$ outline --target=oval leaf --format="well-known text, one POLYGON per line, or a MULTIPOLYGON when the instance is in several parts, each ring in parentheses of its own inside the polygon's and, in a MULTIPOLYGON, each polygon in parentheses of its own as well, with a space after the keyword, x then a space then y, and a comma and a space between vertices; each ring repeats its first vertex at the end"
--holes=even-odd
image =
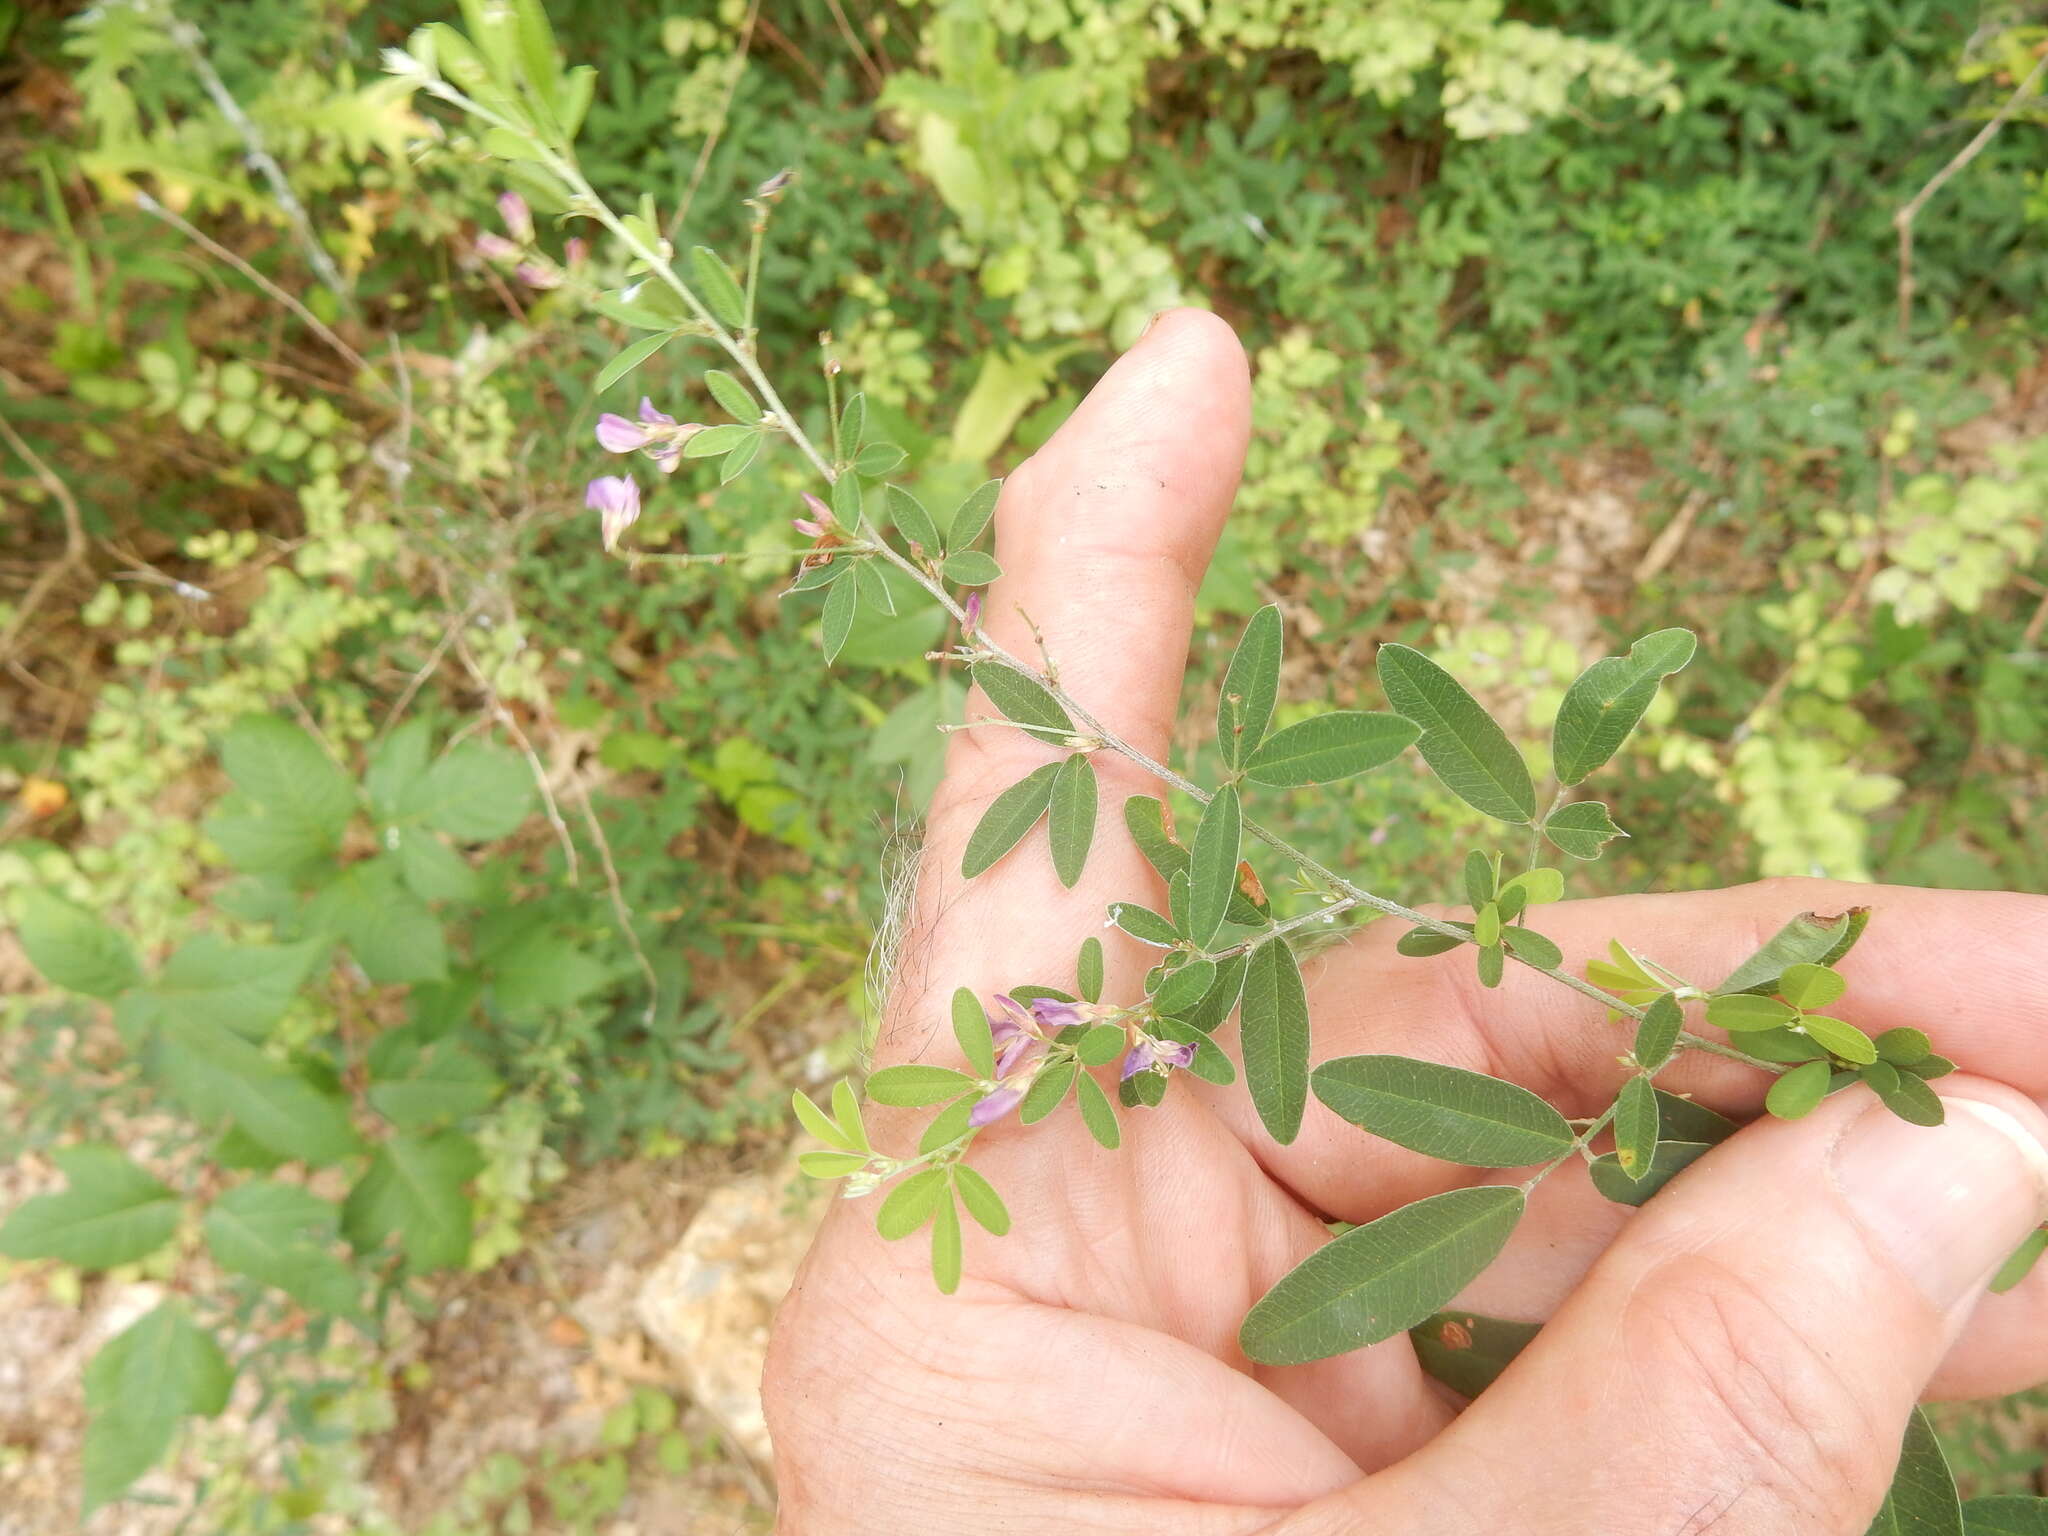
POLYGON ((1419 1201, 1346 1233, 1308 1257, 1269 1291, 1245 1318, 1238 1340, 1245 1354, 1257 1363, 1278 1365, 1303 1364, 1380 1342, 1417 1324, 1453 1298, 1499 1254, 1526 1206, 1520 1189, 1488 1186, 1458 1190, 1419 1201))
POLYGON ((1096 774, 1088 754, 1077 752, 1067 757, 1054 777, 1049 804, 1049 837, 1055 872, 1063 885, 1072 889, 1083 872, 1095 828, 1098 796, 1096 774))
POLYGON ((1049 807, 1053 783, 1062 765, 1049 762, 998 795, 972 833, 963 858, 962 873, 971 879, 997 863, 1027 834, 1049 807))
POLYGON ((1450 1066, 1393 1055, 1362 1055, 1331 1060, 1316 1068, 1312 1080, 1316 1096, 1341 1117, 1374 1134, 1431 1157, 1474 1167, 1516 1167, 1549 1161, 1570 1151, 1574 1133, 1561 1114, 1537 1095, 1504 1080, 1450 1066))
POLYGON ((1197 828, 1190 852, 1187 937, 1198 947, 1206 947, 1221 928, 1236 886, 1241 839, 1242 812, 1236 790, 1226 785, 1212 797, 1197 828))
POLYGON ((970 668, 972 679, 1000 714, 1011 722, 1064 736, 1075 735, 1075 726, 1066 712, 1041 683, 1001 663, 985 662, 970 668))
POLYGON ((1626 656, 1596 660, 1571 686, 1560 705, 1553 732, 1554 770, 1561 785, 1576 785, 1614 756, 1653 701, 1663 678, 1681 669, 1692 659, 1697 643, 1693 633, 1680 627, 1656 632, 1634 642, 1626 656))
POLYGON ((1225 675, 1219 698, 1217 718, 1217 738, 1226 764, 1235 769, 1260 747, 1271 719, 1277 696, 1283 649, 1283 628, 1279 608, 1269 604, 1256 612, 1246 626, 1225 675))
POLYGON ((1394 759, 1419 737, 1419 726, 1400 715, 1382 712, 1340 711, 1308 718, 1273 734, 1242 766, 1247 779, 1272 787, 1303 787, 1338 781, 1380 766, 1394 759))
POLYGON ((1639 1179, 1623 1171, 1615 1154, 1610 1152, 1595 1159, 1589 1170, 1594 1187, 1606 1198, 1620 1204, 1640 1206, 1685 1168, 1711 1148, 1710 1143, 1682 1141, 1660 1141, 1646 1171, 1639 1179))
POLYGON ((1240 1003, 1241 1047, 1248 1089, 1265 1128, 1280 1144, 1292 1143, 1300 1128, 1308 1091, 1310 1030, 1305 992, 1296 960, 1284 939, 1269 939, 1252 952, 1247 964, 1240 1003))
POLYGON ((1511 739, 1454 677, 1420 652, 1401 644, 1382 645, 1377 662, 1381 683, 1394 710, 1422 729, 1416 746, 1433 771, 1452 792, 1482 813, 1512 824, 1529 824, 1538 814, 1534 787, 1526 764, 1511 739))

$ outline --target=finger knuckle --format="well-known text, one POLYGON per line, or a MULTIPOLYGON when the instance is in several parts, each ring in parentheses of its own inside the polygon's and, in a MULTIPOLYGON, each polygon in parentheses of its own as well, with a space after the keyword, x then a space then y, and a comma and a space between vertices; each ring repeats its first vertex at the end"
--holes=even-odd
POLYGON ((1827 1343, 1789 1321, 1767 1291, 1724 1266, 1693 1254, 1658 1266, 1635 1288, 1622 1319, 1637 1377, 1673 1400, 1673 1421, 1693 1426, 1712 1442, 1704 1449, 1734 1485, 1745 1485, 1744 1518, 1753 1521, 1760 1501, 1784 1509, 1787 1529, 1829 1529, 1849 1511, 1875 1511, 1888 1480, 1892 1436, 1861 1392, 1842 1375, 1827 1343))

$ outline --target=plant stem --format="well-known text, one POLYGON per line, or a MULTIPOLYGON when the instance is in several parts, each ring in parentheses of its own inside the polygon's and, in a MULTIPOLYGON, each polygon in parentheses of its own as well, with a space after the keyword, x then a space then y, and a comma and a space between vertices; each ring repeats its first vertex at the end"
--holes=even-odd
MULTIPOLYGON (((675 270, 669 257, 643 240, 605 204, 564 151, 533 138, 545 165, 573 193, 577 211, 587 213, 615 235, 654 275, 676 293, 707 333, 746 375, 793 442, 829 486, 838 476, 789 410, 755 358, 752 348, 725 328, 675 270)), ((1004 665, 1045 689, 1092 738, 1166 784, 1206 806, 1213 794, 1115 733, 1057 682, 1051 671, 1032 665, 977 631, 971 659, 1004 665)), ((1313 920, 1359 906, 1460 941, 1470 938, 1464 931, 1358 886, 1255 820, 1244 819, 1243 830, 1343 897, 1343 907, 1326 907, 1308 916, 1313 920)), ((877 536, 872 538, 872 552, 904 572, 968 632, 966 612, 936 576, 877 536)), ((1506 953, 1517 962, 1621 1014, 1640 1020, 1645 1011, 1570 973, 1536 964, 1510 950, 1506 953)), ((503 119, 442 82, 435 91, 483 120, 533 139, 531 130, 503 119)), ((1783 1069, 1688 1032, 1681 1035, 1681 1043, 1773 1072, 1783 1069)))

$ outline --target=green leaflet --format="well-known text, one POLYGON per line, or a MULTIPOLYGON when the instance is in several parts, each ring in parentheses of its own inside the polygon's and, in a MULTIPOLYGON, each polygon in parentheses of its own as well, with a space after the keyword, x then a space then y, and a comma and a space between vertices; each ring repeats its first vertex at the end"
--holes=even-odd
POLYGON ((942 1199, 948 1199, 948 1173, 944 1168, 929 1168, 909 1175, 898 1182, 883 1201, 876 1214, 877 1231, 886 1240, 899 1240, 921 1229, 935 1214, 942 1199))
POLYGON ((704 381, 717 403, 737 422, 750 425, 761 420, 762 410, 746 387, 732 375, 722 370, 712 369, 705 372, 704 381))
POLYGON ((1574 1133, 1561 1115, 1537 1095, 1501 1079, 1445 1065, 1393 1055, 1359 1055, 1327 1061, 1316 1068, 1311 1079, 1316 1096, 1338 1115, 1365 1130, 1430 1157, 1474 1167, 1517 1167, 1549 1161, 1570 1151, 1574 1133))
POLYGON ((1148 908, 1136 903, 1119 902, 1110 904, 1108 915, 1115 926, 1146 943, 1165 948, 1171 948, 1179 942, 1179 933, 1168 919, 1148 908))
POLYGON ((1216 978, 1218 969, 1216 963, 1197 957, 1168 973, 1153 993, 1153 1006, 1162 1014, 1175 1015, 1194 1007, 1206 997, 1216 978))
POLYGON ((1048 827, 1051 853, 1056 874, 1063 885, 1071 889, 1082 875, 1095 831, 1098 797, 1096 771, 1087 753, 1075 752, 1061 763, 1050 786, 1048 827))
POLYGON ((1251 1310, 1240 1329, 1239 1344, 1249 1358, 1263 1364, 1302 1364, 1373 1344, 1413 1327, 1454 1297, 1499 1254, 1526 1206, 1520 1189, 1481 1185, 1420 1200, 1344 1234, 1311 1255, 1274 1286, 1251 1310))
POLYGON ((942 570, 948 579, 962 586, 985 586, 1001 576, 1001 567, 993 557, 983 552, 974 550, 959 550, 946 557, 942 570))
POLYGON ((1647 1077, 1636 1075, 1625 1082, 1616 1102, 1616 1111, 1612 1125, 1617 1166, 1631 1179, 1639 1181, 1650 1174, 1658 1142, 1658 1110, 1653 1088, 1647 1077))
POLYGON ((960 987, 954 992, 951 1004, 951 1015, 954 1034, 973 1072, 983 1079, 992 1079, 995 1074, 995 1057, 991 1029, 986 1011, 974 992, 967 987, 960 987))
POLYGON ((1632 1054, 1638 1066, 1646 1073, 1654 1073, 1665 1065, 1675 1052, 1683 1025, 1682 1009, 1670 993, 1662 993, 1648 1005, 1635 1035, 1632 1054))
POLYGON ((1006 1235, 1010 1229, 1011 1220, 1005 1204, 989 1181, 975 1169, 963 1162, 952 1165, 955 1190, 961 1203, 981 1226, 993 1235, 1006 1235))
POLYGON ((1867 1536, 1965 1536, 1964 1516, 1956 1485, 1936 1435, 1923 1410, 1915 1406, 1906 1426, 1900 1458, 1888 1496, 1867 1536))
POLYGON ((989 479, 963 499, 950 518, 946 541, 949 548, 964 550, 973 544, 987 527, 997 509, 1002 481, 989 479))
POLYGON ((1589 1171, 1594 1186, 1605 1198, 1620 1204, 1640 1206, 1674 1177, 1712 1148, 1710 1144, 1702 1142, 1663 1140, 1657 1144, 1646 1171, 1638 1177, 1624 1171, 1614 1153, 1604 1153, 1591 1164, 1589 1171))
POLYGON ((866 1083, 866 1096, 875 1103, 897 1107, 924 1107, 947 1102, 969 1091, 974 1081, 952 1068, 914 1063, 882 1068, 871 1074, 866 1083))
POLYGON ((1604 658, 1593 663, 1569 688, 1559 708, 1553 732, 1554 767, 1559 782, 1568 787, 1579 783, 1614 756, 1653 701, 1663 678, 1683 668, 1692 658, 1698 641, 1691 631, 1675 628, 1658 631, 1634 642, 1626 656, 1604 658))
POLYGON ((1543 829, 1545 837, 1555 846, 1571 857, 1589 861, 1599 858, 1605 843, 1627 835, 1613 822, 1605 804, 1598 801, 1582 801, 1561 807, 1546 818, 1543 829))
POLYGON ((843 570, 830 581, 821 616, 821 648, 827 665, 834 663, 851 635, 858 608, 859 582, 850 570, 843 570))
POLYGON ((2019 1495, 1976 1497, 1962 1506, 1966 1536, 2048 1536, 2048 1500, 2019 1495))
POLYGON ((1382 645, 1377 664, 1382 685, 1395 711, 1420 727, 1417 749, 1442 782, 1468 804, 1487 815, 1512 824, 1529 824, 1537 815, 1535 792, 1526 764, 1506 733, 1450 674, 1420 652, 1401 644, 1382 645))
POLYGON ((1054 1062, 1041 1070, 1027 1091, 1018 1111, 1019 1120, 1025 1124, 1033 1124, 1054 1112, 1075 1080, 1078 1070, 1073 1060, 1067 1059, 1054 1062))
POLYGON ((2013 1289, 2030 1273, 2044 1251, 2048 1251, 2048 1226, 2035 1231, 2003 1264, 1991 1283, 1991 1291, 2001 1294, 2013 1289))
POLYGON ((1780 1119, 1796 1120, 1811 1112, 1827 1094, 1832 1076, 1832 1067, 1826 1060, 1811 1060, 1778 1077, 1769 1087, 1765 1103, 1768 1113, 1780 1119))
POLYGON ((174 1192, 138 1167, 112 1146, 87 1145, 55 1149, 51 1154, 67 1181, 66 1190, 29 1199, 0 1224, 0 1255, 19 1260, 50 1258, 87 1270, 101 1270, 140 1259, 168 1242, 176 1227, 181 1206, 174 1192))
POLYGON ((1076 728, 1065 710, 1039 682, 1001 663, 983 662, 971 668, 972 679, 1004 718, 1017 724, 1064 736, 1074 736, 1076 728))
POLYGON ((1308 1091, 1310 1032, 1305 990, 1295 958, 1284 939, 1269 939, 1252 951, 1245 969, 1240 1008, 1241 1050, 1249 1094, 1267 1132, 1282 1144, 1291 1143, 1299 1132, 1308 1091))
POLYGON ((51 984, 89 996, 109 1000, 141 981, 140 965, 128 941, 96 915, 47 892, 31 888, 23 896, 17 933, 32 964, 51 984))
POLYGON ((840 412, 838 447, 842 455, 848 457, 855 455, 865 439, 866 427, 866 408, 864 391, 855 391, 848 396, 840 412))
POLYGON ((664 330, 645 336, 627 347, 611 359, 598 374, 593 385, 594 392, 601 393, 647 360, 669 343, 680 331, 664 330))
POLYGON ((1190 849, 1187 937, 1197 948, 1206 948, 1221 928, 1236 887, 1241 838, 1242 813, 1236 789, 1227 786, 1217 791, 1205 810, 1190 849))
POLYGON ((1870 908, 1855 908, 1831 918, 1805 912, 1790 921, 1715 988, 1716 993, 1774 992, 1787 968, 1798 963, 1832 966, 1854 945, 1869 920, 1870 908))
POLYGON ((963 1237, 957 1209, 951 1194, 946 1192, 935 1209, 931 1245, 931 1265, 935 1284, 942 1294, 950 1295, 956 1292, 961 1278, 963 1253, 963 1237))
POLYGON ((1090 1002, 1099 1002, 1104 984, 1104 950, 1099 938, 1091 936, 1082 943, 1077 958, 1077 988, 1080 996, 1090 1002))
POLYGON ((1207 992, 1194 1006, 1176 1015, 1183 1022, 1204 1033, 1212 1033, 1226 1021, 1239 1002, 1248 966, 1248 956, 1241 952, 1218 963, 1215 976, 1207 992))
POLYGON ((1090 1134, 1101 1146, 1113 1150, 1120 1146, 1120 1131, 1115 1110, 1107 1096, 1091 1074, 1081 1073, 1077 1080, 1077 1096, 1080 1112, 1090 1134))
POLYGON ((725 326, 736 329, 745 324, 745 306, 741 291, 722 260, 709 248, 699 245, 690 250, 690 266, 699 297, 715 317, 725 326))
POLYGON ((1463 1311, 1437 1313, 1408 1330, 1420 1364, 1429 1375, 1470 1399, 1489 1386, 1541 1330, 1538 1324, 1511 1321, 1463 1311))
POLYGON ((1696 1102, 1659 1089, 1656 1094, 1659 1116, 1659 1133, 1661 1142, 1690 1141, 1714 1145, 1733 1135, 1738 1128, 1736 1123, 1696 1102))
POLYGON ((1220 692, 1217 715, 1217 738, 1225 763, 1235 769, 1259 749, 1269 725, 1277 697, 1284 642, 1279 607, 1270 604, 1257 610, 1245 627, 1224 678, 1220 692))
POLYGON ((1275 733, 1242 764, 1246 778, 1271 787, 1304 787, 1337 781, 1374 769, 1398 757, 1421 733, 1416 723, 1399 715, 1382 712, 1340 711, 1308 718, 1275 733))
POLYGON ((928 511, 912 493, 892 483, 885 488, 884 497, 890 521, 905 538, 929 555, 937 556, 943 552, 940 534, 928 511))
POLYGON ((963 858, 962 874, 972 879, 997 863, 1025 836, 1049 808, 1054 780, 1062 764, 1047 763, 996 796, 971 835, 963 858))

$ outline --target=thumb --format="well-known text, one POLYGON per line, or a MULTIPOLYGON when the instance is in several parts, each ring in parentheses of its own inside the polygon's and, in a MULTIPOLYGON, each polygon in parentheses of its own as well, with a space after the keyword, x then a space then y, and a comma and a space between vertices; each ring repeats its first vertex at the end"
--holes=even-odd
POLYGON ((2028 1099, 1982 1079, 1945 1081, 1946 1124, 1929 1129, 1900 1121, 1860 1090, 1833 1097, 1805 1121, 1755 1124, 1709 1155, 1643 1210, 1517 1362, 1442 1436, 1406 1461, 1332 1500, 1332 1529, 1565 1532, 1862 1535, 1885 1497, 1909 1412, 2000 1263, 2048 1213, 2048 1117, 2028 1099))

